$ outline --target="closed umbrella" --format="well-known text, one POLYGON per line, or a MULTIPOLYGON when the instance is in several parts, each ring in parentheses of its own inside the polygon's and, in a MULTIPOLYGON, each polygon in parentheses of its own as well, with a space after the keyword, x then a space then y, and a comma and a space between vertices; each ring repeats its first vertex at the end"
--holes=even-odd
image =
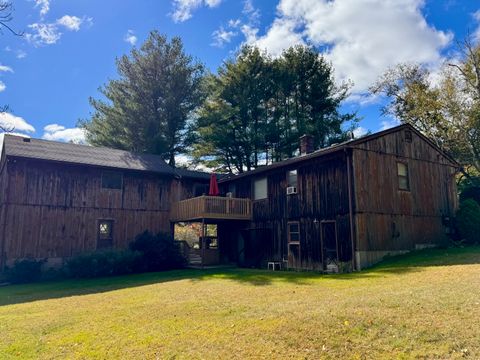
POLYGON ((219 194, 219 189, 216 174, 214 173, 212 173, 210 178, 209 193, 210 196, 218 196, 219 194))

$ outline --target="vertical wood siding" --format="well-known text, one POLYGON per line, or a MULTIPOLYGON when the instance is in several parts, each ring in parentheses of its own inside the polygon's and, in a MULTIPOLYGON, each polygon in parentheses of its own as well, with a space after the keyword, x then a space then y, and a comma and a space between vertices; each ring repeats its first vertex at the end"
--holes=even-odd
POLYGON ((312 159, 298 164, 284 167, 234 181, 236 189, 236 197, 243 197, 252 198, 252 185, 255 179, 261 178, 266 176, 268 180, 268 199, 253 201, 253 220, 248 227, 253 235, 255 231, 270 230, 262 233, 262 246, 250 255, 253 263, 248 265, 266 266, 266 262, 274 260, 278 261, 288 257, 287 223, 291 221, 300 221, 300 245, 301 261, 295 267, 307 269, 322 269, 322 249, 320 231, 320 223, 324 220, 337 220, 338 240, 341 247, 342 260, 351 261, 351 246, 349 218, 347 172, 344 152, 342 152, 332 156, 312 159), (297 195, 286 195, 288 171, 296 169, 298 176, 297 195))
POLYGON ((0 226, 2 227, 0 249, 4 248, 3 261, 26 257, 43 258, 62 258, 71 256, 80 252, 96 250, 97 222, 101 218, 114 220, 113 235, 113 247, 118 248, 125 248, 134 237, 145 230, 156 232, 170 232, 169 210, 171 202, 190 194, 196 181, 173 179, 171 176, 144 172, 118 171, 123 174, 123 186, 122 190, 102 189, 101 184, 102 169, 85 166, 78 166, 22 159, 8 160, 6 172, 0 177, 0 189, 2 196, 2 206, 0 212, 0 226))
POLYGON ((444 216, 453 217, 457 206, 457 193, 455 179, 456 170, 450 161, 414 132, 411 142, 405 141, 405 131, 398 131, 358 145, 353 153, 356 213, 355 220, 357 232, 357 251, 412 250, 416 245, 433 244, 440 244, 446 241, 446 229, 442 221, 444 216), (397 164, 399 161, 408 165, 410 191, 398 190, 397 164))

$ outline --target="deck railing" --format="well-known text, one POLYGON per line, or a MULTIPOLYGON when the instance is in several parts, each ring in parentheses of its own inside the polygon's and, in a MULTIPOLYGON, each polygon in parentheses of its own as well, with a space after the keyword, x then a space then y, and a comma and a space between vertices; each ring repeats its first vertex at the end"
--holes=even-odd
POLYGON ((236 198, 213 196, 201 196, 180 201, 173 204, 170 216, 171 221, 184 221, 204 219, 221 219, 244 220, 250 220, 252 211, 250 199, 236 198))

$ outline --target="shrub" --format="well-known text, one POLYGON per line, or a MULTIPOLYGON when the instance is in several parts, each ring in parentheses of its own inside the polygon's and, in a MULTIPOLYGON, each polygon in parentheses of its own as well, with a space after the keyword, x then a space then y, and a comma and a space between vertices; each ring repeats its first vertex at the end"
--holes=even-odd
POLYGON ((20 260, 16 260, 12 267, 6 269, 5 277, 7 281, 15 284, 24 283, 35 282, 40 280, 42 276, 42 266, 45 262, 45 260, 25 259, 20 260))
POLYGON ((474 200, 479 204, 480 204, 480 186, 472 186, 465 188, 460 194, 460 199, 461 201, 465 201, 469 199, 473 199, 474 200))
POLYGON ((480 239, 480 206, 477 202, 472 199, 468 199, 461 202, 459 209, 456 216, 456 224, 461 237, 463 239, 468 243, 472 244, 478 242, 480 239))
POLYGON ((139 271, 141 255, 140 253, 127 250, 106 250, 104 251, 80 254, 68 260, 66 265, 69 276, 77 278, 89 278, 106 276, 123 275, 139 271))
POLYGON ((131 251, 139 251, 142 255, 142 265, 144 271, 159 271, 180 268, 185 265, 185 260, 181 253, 180 248, 171 235, 164 233, 159 233, 155 235, 148 231, 145 232, 137 236, 130 246, 131 251))

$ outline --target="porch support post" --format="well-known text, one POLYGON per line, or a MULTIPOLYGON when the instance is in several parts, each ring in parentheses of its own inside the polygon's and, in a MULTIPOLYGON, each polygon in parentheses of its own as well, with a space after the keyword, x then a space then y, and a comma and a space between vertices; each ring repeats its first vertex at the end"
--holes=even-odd
POLYGON ((206 219, 202 218, 202 225, 201 240, 202 258, 201 260, 202 270, 204 267, 205 247, 205 241, 206 231, 205 224, 205 220, 206 219))

